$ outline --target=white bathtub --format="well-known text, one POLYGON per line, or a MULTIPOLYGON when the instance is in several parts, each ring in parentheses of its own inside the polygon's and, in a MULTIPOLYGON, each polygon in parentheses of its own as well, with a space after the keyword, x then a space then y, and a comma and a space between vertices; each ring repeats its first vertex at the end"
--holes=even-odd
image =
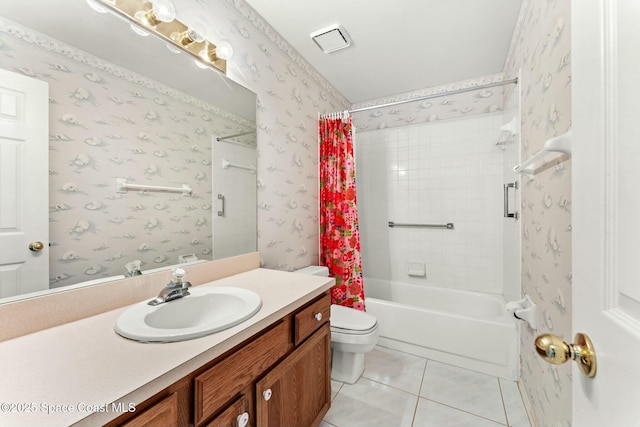
POLYGON ((366 310, 378 318, 380 336, 379 345, 414 354, 438 361, 512 380, 517 379, 518 353, 519 339, 515 322, 506 312, 504 299, 499 296, 427 286, 384 281, 365 277, 366 310))

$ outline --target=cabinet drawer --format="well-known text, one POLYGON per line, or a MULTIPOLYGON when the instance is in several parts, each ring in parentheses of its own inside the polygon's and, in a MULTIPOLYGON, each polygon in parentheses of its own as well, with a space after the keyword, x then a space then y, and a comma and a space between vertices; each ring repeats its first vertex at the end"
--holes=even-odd
POLYGON ((219 415, 206 424, 206 427, 238 427, 242 425, 240 417, 246 417, 246 426, 251 426, 256 424, 253 421, 249 419, 250 409, 250 405, 247 397, 244 395, 235 401, 219 415))
POLYGON ((172 393, 172 394, 123 424, 120 426, 127 427, 140 427, 165 426, 178 425, 178 398, 177 393, 172 393))
POLYGON ((330 309, 331 299, 329 294, 326 294, 320 299, 296 314, 294 320, 294 344, 297 345, 304 340, 326 322, 328 322, 330 317, 330 309))
POLYGON ((195 378, 195 424, 199 425, 217 411, 252 382, 289 351, 290 347, 290 322, 282 321, 269 331, 254 339, 234 353, 195 378))

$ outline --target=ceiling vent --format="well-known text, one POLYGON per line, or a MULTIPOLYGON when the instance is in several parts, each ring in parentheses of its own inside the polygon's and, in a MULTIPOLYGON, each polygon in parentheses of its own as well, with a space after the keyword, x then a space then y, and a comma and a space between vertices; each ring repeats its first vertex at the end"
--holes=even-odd
POLYGON ((330 53, 350 46, 351 40, 344 28, 337 24, 311 33, 310 36, 319 47, 326 53, 330 53))

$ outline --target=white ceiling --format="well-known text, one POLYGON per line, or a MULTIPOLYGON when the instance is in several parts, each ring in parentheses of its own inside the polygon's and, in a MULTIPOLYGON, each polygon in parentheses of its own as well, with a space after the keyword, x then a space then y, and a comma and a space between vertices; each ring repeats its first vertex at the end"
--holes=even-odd
POLYGON ((349 100, 354 103, 501 72, 508 52, 522 0, 326 0, 312 2, 308 0, 245 0, 312 65, 324 76, 349 100), (352 38, 352 45, 345 49, 327 54, 323 53, 308 34, 334 24, 341 24, 352 38))

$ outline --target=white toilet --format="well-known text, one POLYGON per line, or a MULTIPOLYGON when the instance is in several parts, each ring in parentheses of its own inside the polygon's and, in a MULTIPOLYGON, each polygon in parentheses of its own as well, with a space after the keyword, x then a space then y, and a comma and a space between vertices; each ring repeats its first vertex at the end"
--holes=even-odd
MULTIPOLYGON (((379 334, 376 317, 363 311, 332 304, 330 321, 331 335, 332 363, 331 378, 336 381, 352 384, 358 380, 364 371, 364 360, 365 354, 373 349, 377 343, 379 334)), ((295 271, 296 273, 309 274, 321 276, 328 276, 328 268, 320 266, 311 266, 295 271)))

